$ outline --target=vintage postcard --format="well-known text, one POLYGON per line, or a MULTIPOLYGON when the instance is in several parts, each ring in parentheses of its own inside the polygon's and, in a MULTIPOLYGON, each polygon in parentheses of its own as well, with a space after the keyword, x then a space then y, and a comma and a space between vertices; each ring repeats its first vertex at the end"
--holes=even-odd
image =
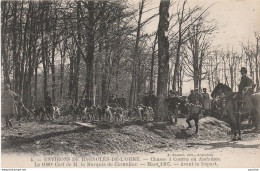
POLYGON ((19 168, 92 168, 246 168, 257 171, 260 166, 260 134, 259 130, 260 104, 260 0, 104 0, 100 1, 84 0, 47 0, 32 1, 1 0, 1 167, 6 169, 19 168))

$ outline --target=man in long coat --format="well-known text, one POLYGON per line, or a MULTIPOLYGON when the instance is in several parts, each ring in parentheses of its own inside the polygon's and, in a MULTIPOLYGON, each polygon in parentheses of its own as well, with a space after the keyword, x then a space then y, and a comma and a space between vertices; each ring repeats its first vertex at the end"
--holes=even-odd
MULTIPOLYGON (((44 100, 45 100, 45 106, 47 117, 51 118, 53 110, 52 106, 52 102, 51 97, 50 97, 48 92, 46 92, 46 96, 44 100)), ((42 120, 44 120, 43 115, 41 119, 42 120)))
POLYGON ((191 103, 195 104, 196 100, 194 92, 194 90, 190 90, 190 95, 188 97, 189 103, 191 103))
POLYGON ((203 88, 202 99, 202 105, 205 111, 205 114, 208 115, 209 114, 210 106, 210 98, 208 92, 207 94, 207 89, 205 88, 203 88))
POLYGON ((12 127, 12 122, 11 124, 12 119, 11 118, 12 116, 17 114, 17 109, 15 105, 15 97, 18 96, 14 92, 10 90, 10 87, 8 83, 6 86, 5 84, 4 90, 2 94, 1 104, 2 110, 2 117, 3 117, 5 121, 6 127, 12 127))

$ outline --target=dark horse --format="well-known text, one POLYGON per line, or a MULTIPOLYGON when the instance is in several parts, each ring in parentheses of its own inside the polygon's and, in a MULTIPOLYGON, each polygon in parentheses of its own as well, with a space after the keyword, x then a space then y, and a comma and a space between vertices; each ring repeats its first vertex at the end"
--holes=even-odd
POLYGON ((225 102, 224 102, 222 107, 223 107, 229 123, 231 127, 231 132, 232 132, 234 136, 232 140, 232 141, 241 140, 240 121, 240 114, 249 113, 253 112, 254 108, 254 107, 252 104, 252 100, 248 98, 250 98, 250 94, 245 94, 245 103, 244 101, 243 105, 237 105, 237 101, 235 97, 238 94, 234 92, 231 91, 233 90, 226 85, 221 83, 217 83, 219 84, 216 86, 211 94, 212 99, 213 98, 217 98, 215 97, 224 95, 224 98, 225 102), (237 132, 239 136, 237 138, 237 132))
POLYGON ((188 112, 187 108, 185 104, 187 103, 186 98, 185 96, 184 98, 180 96, 176 96, 174 97, 169 97, 165 99, 165 101, 168 105, 168 108, 170 120, 172 120, 172 115, 175 115, 175 122, 177 122, 178 114, 179 109, 183 114, 186 113, 184 114, 188 113, 188 112))

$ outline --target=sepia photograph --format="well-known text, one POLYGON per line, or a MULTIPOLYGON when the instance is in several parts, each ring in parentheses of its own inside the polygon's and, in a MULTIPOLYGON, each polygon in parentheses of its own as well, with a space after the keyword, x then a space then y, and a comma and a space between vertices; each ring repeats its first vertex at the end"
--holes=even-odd
POLYGON ((18 0, 1 0, 1 168, 5 170, 19 168, 20 170, 46 168, 198 168, 244 168, 249 171, 258 171, 260 167, 260 88, 259 84, 260 74, 260 0, 18 0))

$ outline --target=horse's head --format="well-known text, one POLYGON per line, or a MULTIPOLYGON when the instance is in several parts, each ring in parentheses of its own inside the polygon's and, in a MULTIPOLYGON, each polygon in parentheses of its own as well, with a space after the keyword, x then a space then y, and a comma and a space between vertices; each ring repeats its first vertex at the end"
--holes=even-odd
POLYGON ((214 89, 211 94, 211 97, 214 98, 217 96, 221 95, 223 93, 226 95, 230 94, 231 92, 232 94, 232 89, 230 88, 226 85, 222 83, 218 83, 216 87, 214 89))

